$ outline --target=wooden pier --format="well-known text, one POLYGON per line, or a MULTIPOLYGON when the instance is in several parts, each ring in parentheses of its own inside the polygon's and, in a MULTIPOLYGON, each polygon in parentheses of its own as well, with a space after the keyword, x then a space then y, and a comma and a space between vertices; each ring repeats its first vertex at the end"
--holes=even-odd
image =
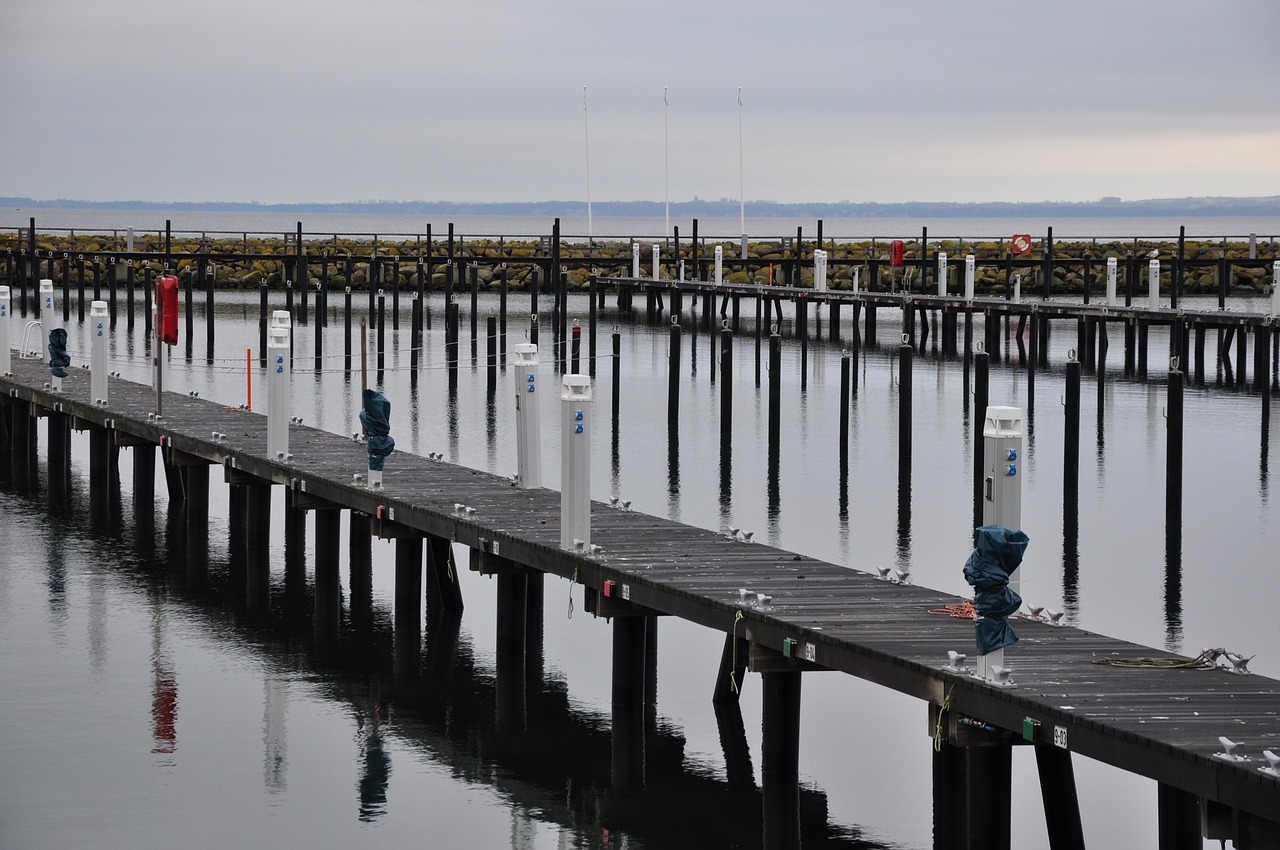
MULTIPOLYGON (((332 529, 341 510, 349 512, 353 526, 396 541, 396 611, 416 632, 424 596, 422 568, 426 554, 425 603, 460 612, 463 605, 449 543, 470 547, 472 569, 497 576, 499 690, 505 668, 524 671, 528 611, 546 573, 583 586, 585 609, 614 620, 612 779, 620 793, 644 786, 643 721, 647 642, 659 615, 676 616, 725 634, 725 656, 715 688, 718 699, 733 699, 746 667, 762 674, 765 845, 784 847, 798 840, 798 745, 801 684, 805 672, 836 671, 866 679, 925 701, 936 742, 934 761, 935 834, 942 843, 966 835, 971 847, 1009 846, 1009 747, 1025 744, 1035 748, 1053 848, 1083 846, 1070 755, 1078 753, 1158 781, 1161 848, 1198 847, 1202 830, 1242 848, 1275 847, 1280 840, 1280 777, 1265 773, 1264 749, 1280 752, 1280 680, 1214 669, 1124 668, 1107 662, 1164 655, 1160 650, 1030 619, 1017 621, 1020 642, 1007 653, 1017 687, 1005 689, 948 669, 948 650, 974 654, 972 621, 929 613, 958 601, 952 597, 718 533, 595 502, 591 509, 591 542, 602 547, 594 555, 560 548, 560 495, 554 491, 517 489, 505 478, 400 451, 388 462, 382 490, 371 490, 356 476, 367 471, 366 448, 348 437, 291 424, 288 457, 267 457, 267 417, 193 397, 168 394, 158 418, 153 389, 112 377, 109 405, 91 401, 88 372, 73 370, 58 393, 49 389, 46 363, 14 358, 12 376, 2 377, 4 460, 13 486, 24 487, 36 465, 34 427, 39 418, 47 422, 51 490, 69 474, 70 428, 90 432, 90 489, 100 494, 116 472, 118 448, 131 447, 139 492, 146 498, 159 446, 172 492, 183 501, 197 547, 207 538, 209 469, 220 466, 231 493, 233 541, 243 541, 246 600, 262 604, 271 492, 279 484, 292 511, 324 510, 332 529), (1224 758, 1220 736, 1239 742, 1244 761, 1224 758)), ((334 594, 319 591, 336 573, 336 544, 316 541, 317 631, 337 627, 320 609, 336 604, 334 594)), ((520 697, 498 693, 499 704, 520 697)))

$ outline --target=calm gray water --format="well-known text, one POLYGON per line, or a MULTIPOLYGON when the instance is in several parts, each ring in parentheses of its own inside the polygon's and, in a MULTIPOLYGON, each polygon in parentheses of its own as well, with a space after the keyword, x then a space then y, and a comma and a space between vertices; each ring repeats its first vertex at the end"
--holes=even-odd
MULTIPOLYGON (((529 732, 512 739, 493 725, 494 584, 464 572, 465 613, 456 632, 428 622, 423 676, 407 685, 391 669, 392 543, 374 542, 376 629, 329 657, 312 650, 307 622, 283 598, 283 539, 274 550, 275 616, 263 623, 249 619, 227 585, 226 487, 211 485, 211 587, 192 593, 173 569, 162 480, 154 526, 134 524, 128 451, 122 454, 124 523, 102 530, 87 518, 87 439, 74 436, 75 490, 69 512, 50 520, 43 496, 0 491, 0 847, 316 846, 432 844, 447 847, 758 847, 759 801, 731 784, 710 697, 723 634, 663 619, 649 792, 633 805, 618 805, 608 793, 609 625, 569 609, 569 584, 546 581, 544 679, 530 698, 529 732)), ((766 393, 754 386, 754 338, 746 333, 734 343, 734 443, 729 492, 721 490, 718 389, 709 383, 709 338, 685 334, 679 454, 672 465, 664 426, 667 330, 622 322, 621 386, 613 387, 607 358, 600 362, 591 486, 597 499, 619 494, 643 510, 709 528, 744 527, 771 543, 865 571, 889 563, 909 565, 918 583, 967 596, 961 571, 971 540, 971 424, 966 420, 960 361, 918 355, 913 380, 915 453, 910 536, 898 535, 896 321, 883 310, 878 351, 865 350, 853 416, 847 510, 842 516, 837 457, 840 349, 814 341, 807 390, 801 393, 799 344, 783 344, 783 443, 776 506, 768 498, 766 393), (607 410, 615 388, 623 399, 615 461, 607 410)), ((1275 569, 1280 513, 1268 490, 1275 449, 1259 445, 1259 397, 1210 387, 1187 390, 1185 523, 1180 572, 1169 570, 1164 535, 1164 386, 1112 380, 1103 398, 1101 440, 1093 379, 1083 381, 1078 570, 1063 552, 1061 362, 1076 336, 1058 332, 1051 341, 1053 368, 1037 374, 1035 423, 1026 445, 1023 524, 1032 541, 1022 573, 1026 601, 1059 609, 1084 628, 1179 652, 1220 645, 1252 656, 1258 673, 1280 676, 1280 576, 1275 569)), ((926 706, 847 676, 806 676, 801 751, 806 846, 926 848, 932 843, 926 706)), ((440 321, 428 333, 416 389, 410 379, 408 299, 399 334, 389 331, 385 388, 399 451, 443 451, 450 461, 505 475, 515 470, 512 370, 503 370, 492 406, 485 391, 483 339, 474 364, 464 303, 461 380, 454 399, 448 393, 440 321)), ((1077 757, 1082 812, 1090 848, 1155 846, 1155 783, 1077 757)), ((217 363, 173 352, 171 387, 236 406, 245 401, 244 351, 257 345, 257 301, 219 295, 217 363)), ((342 434, 356 431, 357 393, 332 355, 313 373, 314 325, 295 328, 294 412, 310 423, 342 434)), ((1014 845, 1046 847, 1035 766, 1028 752, 1014 757, 1014 845)), ((141 318, 130 337, 122 313, 111 364, 128 378, 149 380, 141 318)), ((991 403, 1025 404, 1026 373, 1001 364, 992 366, 991 403)), ((745 686, 741 710, 758 782, 760 706, 757 678, 745 686)), ((547 437, 543 483, 558 487, 558 447, 547 437)), ((88 342, 72 316, 73 362, 84 363, 88 342)), ((327 353, 342 353, 341 320, 322 333, 327 353)), ((194 352, 204 352, 203 309, 198 303, 194 352)), ((556 408, 543 407, 543 435, 555 435, 556 408)), ((1168 341, 1153 333, 1153 374, 1168 341)), ((275 498, 273 532, 282 535, 281 498, 275 498)), ((255 369, 254 399, 265 402, 265 383, 255 369)), ((1111 361, 1119 366, 1123 346, 1113 330, 1111 361)), ((513 314, 525 312, 527 296, 513 294, 513 314)), ((572 299, 570 312, 585 316, 586 300, 572 299)), ((608 352, 609 315, 598 350, 608 352)))
MULTIPOLYGON (((375 234, 384 237, 425 233, 430 226, 435 237, 445 236, 451 222, 460 236, 530 237, 550 235, 554 218, 473 215, 436 218, 423 216, 327 213, 297 214, 274 212, 180 212, 157 210, 17 209, 0 211, 0 231, 25 229, 34 215, 38 230, 75 229, 80 232, 123 232, 128 228, 163 232, 168 219, 174 232, 293 234, 300 219, 306 234, 375 234)), ((1171 217, 990 218, 980 217, 942 218, 844 218, 823 220, 823 239, 913 238, 927 227, 930 239, 1005 239, 1016 233, 1030 233, 1039 240, 1051 226, 1055 238, 1112 240, 1137 237, 1176 240, 1183 225, 1189 238, 1244 239, 1255 233, 1262 242, 1280 237, 1280 215, 1273 216, 1171 217)), ((585 216, 561 218, 564 238, 657 238, 668 232, 664 217, 643 218, 594 216, 589 224, 585 216)), ((746 229, 752 240, 792 237, 800 227, 806 239, 816 238, 818 221, 810 218, 746 218, 746 229)), ((738 240, 743 228, 739 217, 699 219, 700 237, 738 240)), ((692 235, 692 220, 670 220, 685 240, 692 235)))

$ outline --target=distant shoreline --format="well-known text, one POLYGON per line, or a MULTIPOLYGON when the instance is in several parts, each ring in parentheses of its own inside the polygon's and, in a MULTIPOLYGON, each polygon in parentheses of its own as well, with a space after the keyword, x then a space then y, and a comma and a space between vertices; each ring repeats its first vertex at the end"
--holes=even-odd
MULTIPOLYGON (((1280 216, 1280 195, 1259 197, 1211 197, 1129 200, 1109 198, 1086 202, 907 202, 899 203, 841 202, 782 203, 766 201, 748 201, 744 212, 750 218, 953 218, 1028 217, 1032 218, 1280 216)), ((132 200, 94 201, 63 199, 44 200, 21 197, 0 197, 0 209, 18 212, 48 209, 70 209, 135 211, 144 210, 183 213, 215 212, 445 216, 585 217, 589 211, 587 202, 551 200, 534 202, 366 201, 327 203, 173 202, 132 200)), ((743 209, 737 200, 695 200, 670 203, 670 216, 675 219, 737 217, 743 209)), ((601 201, 590 204, 591 213, 602 217, 647 218, 666 216, 668 206, 656 201, 601 201)))

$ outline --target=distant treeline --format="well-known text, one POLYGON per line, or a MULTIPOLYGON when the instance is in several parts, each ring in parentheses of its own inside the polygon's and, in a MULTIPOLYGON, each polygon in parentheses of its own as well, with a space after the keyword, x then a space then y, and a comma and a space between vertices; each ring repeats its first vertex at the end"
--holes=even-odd
MULTIPOLYGON (((1280 215, 1280 195, 1253 198, 1213 197, 1125 200, 1109 198, 1086 202, 920 202, 886 203, 858 202, 808 203, 746 202, 746 214, 751 217, 870 218, 982 217, 986 218, 1273 216, 1280 215)), ((20 197, 0 197, 0 206, 25 209, 62 208, 204 212, 259 212, 409 215, 425 216, 476 215, 546 217, 586 216, 587 203, 579 201, 561 201, 472 203, 445 201, 416 201, 406 202, 375 200, 334 203, 279 204, 228 202, 90 201, 67 199, 40 200, 20 197)), ((671 203, 671 213, 679 217, 736 217, 741 209, 737 200, 696 200, 671 203)), ((667 209, 662 201, 601 201, 592 203, 593 214, 620 217, 661 217, 667 209)))

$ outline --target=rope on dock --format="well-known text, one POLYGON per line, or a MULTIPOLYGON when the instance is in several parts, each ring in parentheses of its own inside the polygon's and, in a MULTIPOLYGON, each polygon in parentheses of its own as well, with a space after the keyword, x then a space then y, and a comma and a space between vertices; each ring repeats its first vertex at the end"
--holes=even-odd
POLYGON ((1205 649, 1193 658, 1169 657, 1117 657, 1111 656, 1094 659, 1092 663, 1123 668, 1175 669, 1188 669, 1211 670, 1219 668, 1218 659, 1225 657, 1229 663, 1229 669, 1239 672, 1248 672, 1247 665, 1253 656, 1246 657, 1223 648, 1205 649))
POLYGON ((935 615, 977 620, 977 613, 972 601, 973 600, 965 599, 959 603, 946 605, 938 608, 929 609, 927 613, 935 615))

